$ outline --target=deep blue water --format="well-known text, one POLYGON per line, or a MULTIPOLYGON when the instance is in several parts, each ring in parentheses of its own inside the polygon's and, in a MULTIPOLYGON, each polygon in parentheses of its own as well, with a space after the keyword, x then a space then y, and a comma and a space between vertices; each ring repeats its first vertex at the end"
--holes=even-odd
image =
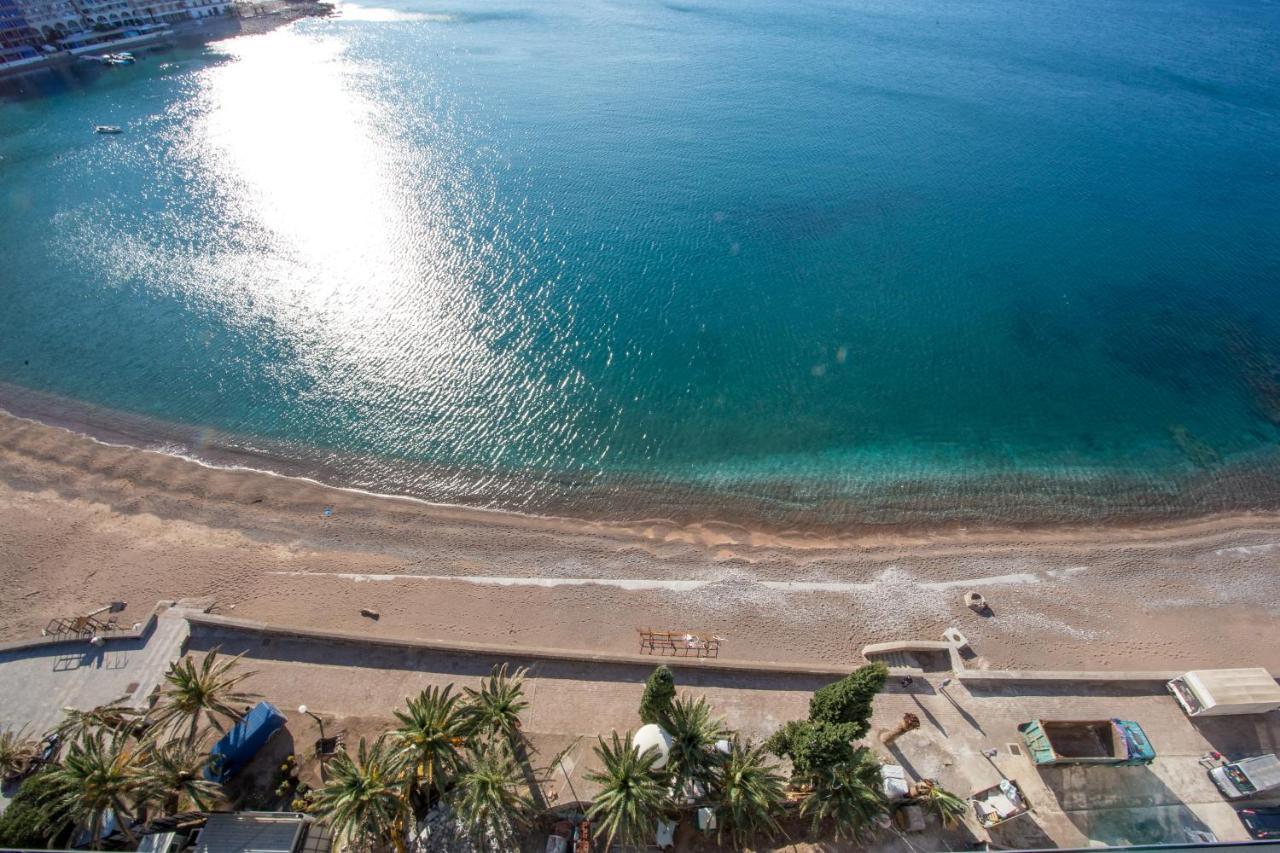
POLYGON ((87 68, 0 88, 0 381, 203 431, 197 453, 217 445, 268 451, 276 465, 359 486, 443 501, 583 514, 744 518, 791 524, 938 519, 1097 518, 1280 504, 1280 3, 1224 0, 921 0, 421 2, 402 0, 215 43, 151 53, 131 68, 87 68), (124 126, 118 138, 90 133, 99 122, 124 126))

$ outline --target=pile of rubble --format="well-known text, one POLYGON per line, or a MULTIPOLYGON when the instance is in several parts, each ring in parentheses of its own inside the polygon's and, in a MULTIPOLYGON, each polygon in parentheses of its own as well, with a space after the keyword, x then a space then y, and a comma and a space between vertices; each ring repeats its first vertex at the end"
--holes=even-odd
POLYGON ((419 823, 411 853, 478 853, 482 851, 519 848, 519 843, 512 833, 507 833, 503 839, 488 833, 480 844, 469 828, 446 804, 441 803, 428 812, 419 823))

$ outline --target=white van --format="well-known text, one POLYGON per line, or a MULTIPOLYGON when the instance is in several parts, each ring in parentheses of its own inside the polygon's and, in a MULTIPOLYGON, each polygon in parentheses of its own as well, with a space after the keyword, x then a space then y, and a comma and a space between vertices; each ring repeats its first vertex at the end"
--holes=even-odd
POLYGON ((1190 671, 1168 682, 1166 687, 1190 717, 1238 714, 1260 714, 1280 709, 1280 686, 1267 670, 1258 668, 1203 670, 1190 671))

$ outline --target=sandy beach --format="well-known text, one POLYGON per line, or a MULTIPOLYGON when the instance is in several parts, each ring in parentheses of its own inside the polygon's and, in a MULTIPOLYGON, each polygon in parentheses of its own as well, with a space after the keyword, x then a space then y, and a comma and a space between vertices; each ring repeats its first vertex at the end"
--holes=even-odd
POLYGON ((728 525, 679 525, 663 521, 618 525, 485 512, 360 493, 249 470, 212 468, 175 456, 104 443, 51 426, 3 414, 0 424, 0 638, 34 637, 51 617, 82 612, 116 598, 129 602, 123 619, 140 618, 160 599, 210 595, 217 600, 216 612, 288 625, 356 630, 383 635, 633 653, 637 625, 706 632, 725 637, 723 658, 858 664, 863 644, 893 639, 934 639, 951 624, 968 634, 983 666, 1007 668, 1108 669, 1250 664, 1280 668, 1280 592, 1274 560, 1280 553, 1280 516, 1263 514, 1217 517, 1160 526, 1049 530, 951 530, 827 538, 753 532, 728 525), (987 596, 995 615, 985 619, 962 608, 961 594, 972 587, 987 596), (377 622, 360 616, 361 607, 380 611, 377 622))

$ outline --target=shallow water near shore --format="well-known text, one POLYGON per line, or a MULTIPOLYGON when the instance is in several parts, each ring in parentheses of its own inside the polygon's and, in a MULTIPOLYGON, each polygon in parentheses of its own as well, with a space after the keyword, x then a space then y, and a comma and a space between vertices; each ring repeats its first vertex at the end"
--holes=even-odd
POLYGON ((0 118, 0 381, 68 399, 62 419, 106 429, 128 419, 133 440, 348 485, 449 503, 594 517, 758 520, 773 526, 1103 520, 1280 506, 1280 169, 1280 7, 1243 3, 1101 3, 806 3, 347 4, 335 18, 145 56, 136 66, 46 80, 31 98, 6 85, 0 118), (121 137, 94 136, 93 124, 123 125, 121 137))

